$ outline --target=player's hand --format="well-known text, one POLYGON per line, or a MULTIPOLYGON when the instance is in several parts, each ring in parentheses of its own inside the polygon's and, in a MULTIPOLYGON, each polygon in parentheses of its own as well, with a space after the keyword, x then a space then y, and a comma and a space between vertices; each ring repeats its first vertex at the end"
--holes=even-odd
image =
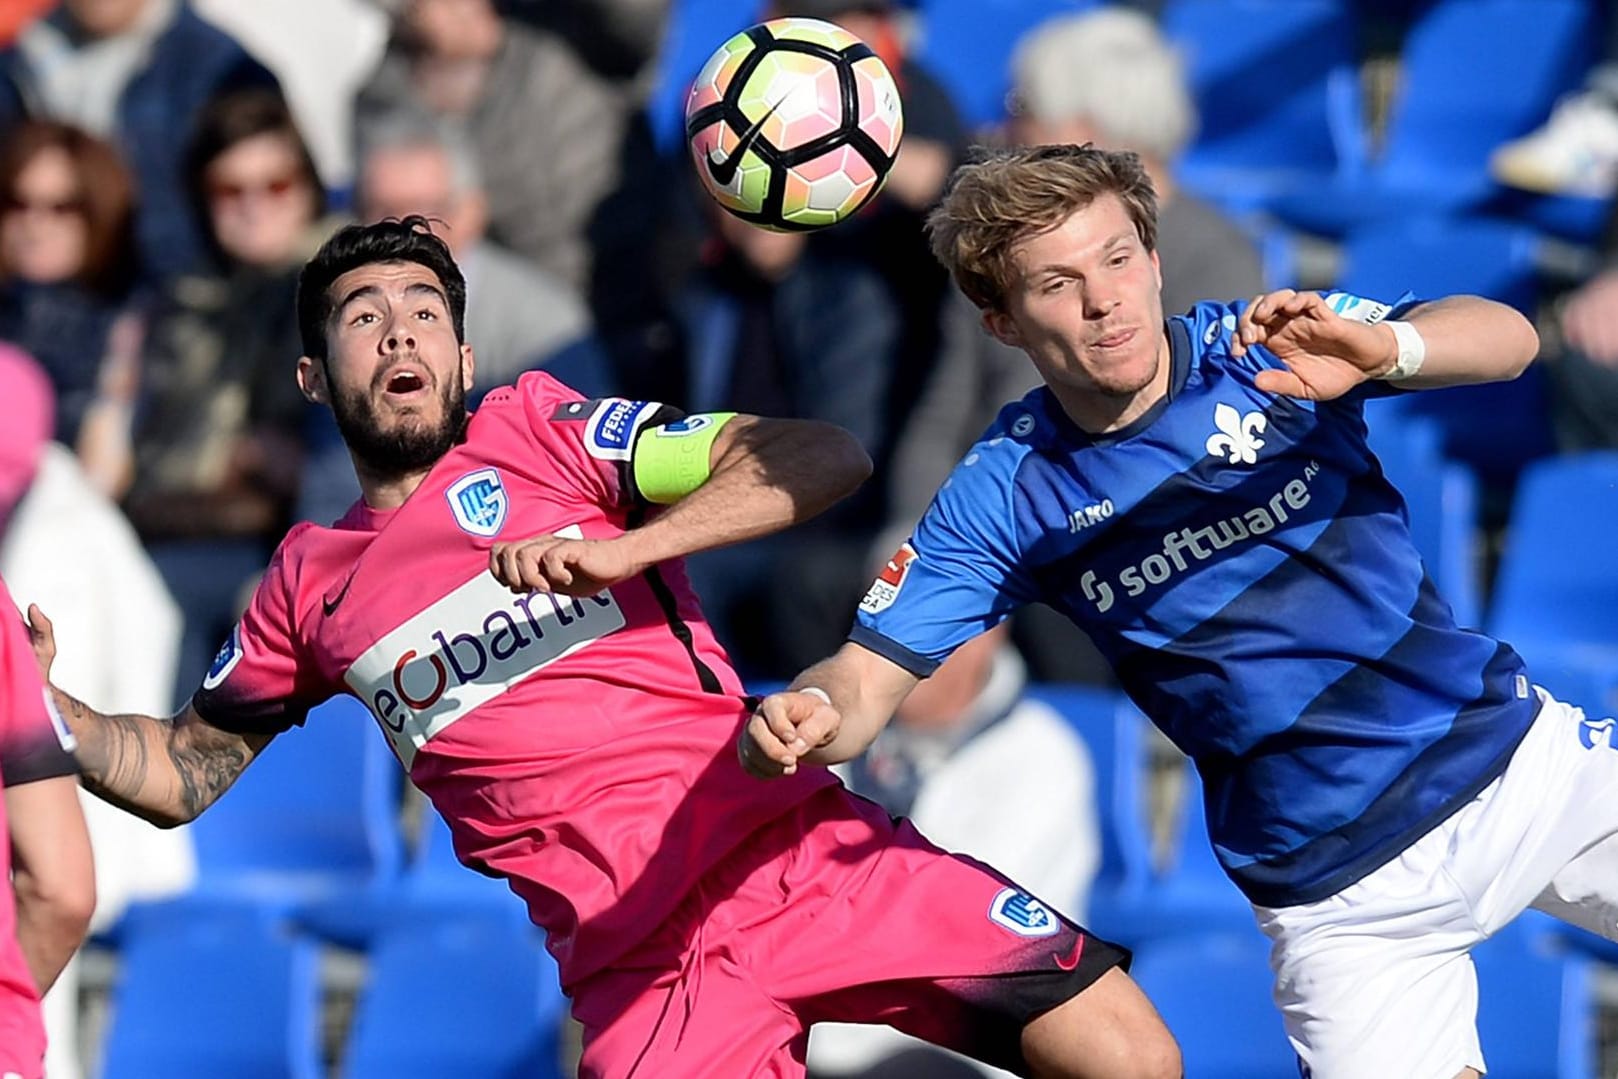
POLYGON ((56 645, 53 626, 51 621, 36 604, 29 604, 27 611, 27 624, 30 640, 37 663, 44 681, 49 682, 51 668, 56 654, 56 645))
POLYGON ((1398 344, 1390 327, 1369 325, 1341 317, 1316 293, 1282 289, 1253 298, 1240 316, 1231 353, 1240 357, 1250 347, 1261 344, 1285 364, 1285 369, 1262 370, 1254 381, 1262 391, 1317 401, 1330 400, 1392 369, 1398 359, 1398 344))
POLYGON ((638 559, 624 537, 601 540, 576 539, 543 534, 524 540, 495 544, 490 553, 490 573, 513 592, 523 595, 533 591, 552 592, 581 598, 594 595, 645 570, 647 565, 638 559))
POLYGON ((817 748, 830 744, 840 731, 842 716, 836 709, 814 694, 792 691, 786 691, 765 697, 744 727, 738 741, 738 753, 742 766, 749 774, 765 779, 794 774, 802 757, 817 748))
POLYGON ((1593 278, 1573 293, 1561 312, 1561 327, 1566 343, 1596 363, 1611 367, 1618 367, 1618 271, 1609 271, 1593 278))

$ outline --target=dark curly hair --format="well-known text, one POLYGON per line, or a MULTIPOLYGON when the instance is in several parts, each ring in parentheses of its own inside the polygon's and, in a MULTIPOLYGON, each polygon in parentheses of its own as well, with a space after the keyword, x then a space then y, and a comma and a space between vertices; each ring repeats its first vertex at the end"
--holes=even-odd
POLYGON ((300 275, 297 294, 297 313, 304 354, 319 361, 327 359, 326 326, 333 312, 332 285, 346 273, 363 266, 386 263, 413 262, 433 272, 446 294, 457 342, 465 342, 464 320, 466 301, 466 283, 445 242, 431 231, 429 219, 416 214, 400 219, 389 219, 374 223, 349 225, 337 231, 305 266, 300 275))

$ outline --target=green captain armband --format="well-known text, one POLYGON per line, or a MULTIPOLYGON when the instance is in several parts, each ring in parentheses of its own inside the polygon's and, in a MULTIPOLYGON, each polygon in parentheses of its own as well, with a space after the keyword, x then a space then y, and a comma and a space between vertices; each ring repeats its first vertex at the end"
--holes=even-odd
POLYGON ((738 414, 732 412, 718 412, 691 415, 668 424, 643 430, 635 443, 632 465, 633 481, 642 498, 654 504, 672 504, 701 486, 710 477, 710 455, 713 444, 720 430, 738 414))

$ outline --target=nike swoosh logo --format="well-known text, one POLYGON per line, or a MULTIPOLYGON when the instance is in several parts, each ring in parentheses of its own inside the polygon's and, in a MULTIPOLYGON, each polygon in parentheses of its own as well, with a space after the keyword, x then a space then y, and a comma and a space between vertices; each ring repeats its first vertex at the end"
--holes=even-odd
POLYGON ((324 597, 322 602, 324 615, 329 618, 346 597, 353 580, 352 574, 344 583, 342 589, 333 597, 324 597))
POLYGON ((710 149, 706 155, 706 162, 709 173, 714 182, 724 188, 732 183, 739 169, 742 158, 761 132, 763 126, 780 106, 779 100, 744 132, 732 152, 727 155, 717 147, 710 149))
POLYGON ((1053 958, 1057 966, 1064 971, 1072 972, 1078 966, 1083 952, 1085 940, 1084 934, 1080 933, 1076 937, 1073 947, 1066 957, 1053 953, 1053 958))

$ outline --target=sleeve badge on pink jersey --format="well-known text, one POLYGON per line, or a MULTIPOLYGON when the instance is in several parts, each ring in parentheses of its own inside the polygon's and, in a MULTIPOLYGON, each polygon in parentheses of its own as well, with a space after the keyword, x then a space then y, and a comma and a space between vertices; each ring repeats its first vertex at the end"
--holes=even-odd
POLYGON ((498 534, 506 518, 509 500, 498 471, 491 467, 465 474, 450 485, 446 492, 446 497, 458 525, 469 534, 485 538, 492 538, 498 534))
POLYGON ((631 459, 636 435, 642 425, 662 407, 654 402, 609 398, 600 401, 588 422, 584 441, 587 452, 597 459, 612 461, 627 461, 631 459))
POLYGON ((990 920, 1020 937, 1036 938, 1054 935, 1061 929, 1060 921, 1040 900, 1016 888, 1005 888, 996 894, 988 912, 990 920))
POLYGON ((202 684, 203 690, 212 690, 221 685, 242 658, 243 650, 240 641, 240 628, 238 624, 231 632, 220 648, 204 678, 202 684))

